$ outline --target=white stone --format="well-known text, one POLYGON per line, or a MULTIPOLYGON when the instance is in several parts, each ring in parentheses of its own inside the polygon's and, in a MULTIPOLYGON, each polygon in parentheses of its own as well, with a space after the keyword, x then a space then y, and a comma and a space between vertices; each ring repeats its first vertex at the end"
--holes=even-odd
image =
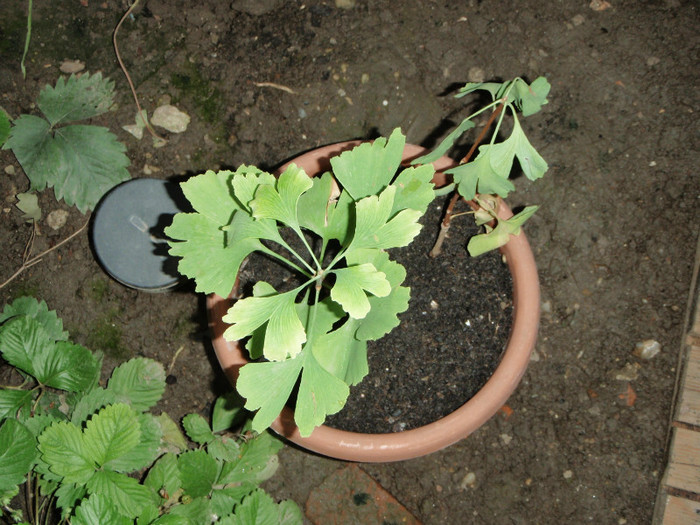
POLYGON ((659 342, 654 340, 648 340, 638 342, 635 346, 634 355, 644 360, 649 360, 653 358, 660 353, 661 347, 659 342))
POLYGON ((173 133, 181 133, 185 131, 190 121, 189 115, 181 111, 173 105, 164 105, 158 107, 154 112, 151 119, 152 124, 163 128, 173 133))

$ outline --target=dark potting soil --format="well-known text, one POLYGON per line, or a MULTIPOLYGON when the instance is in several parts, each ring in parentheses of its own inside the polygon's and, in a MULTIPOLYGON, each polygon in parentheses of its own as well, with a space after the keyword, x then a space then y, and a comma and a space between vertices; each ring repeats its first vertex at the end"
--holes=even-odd
MULTIPOLYGON (((471 216, 461 216, 454 219, 440 256, 432 259, 428 254, 436 238, 442 216, 442 202, 437 200, 422 219, 423 228, 412 244, 404 248, 391 250, 391 257, 406 267, 407 275, 404 285, 411 287, 411 297, 408 310, 399 316, 401 324, 383 338, 368 344, 369 373, 359 385, 353 386, 344 410, 327 418, 326 424, 335 428, 366 433, 398 432, 425 425, 451 413, 471 398, 487 381, 499 363, 510 332, 512 308, 511 292, 512 284, 511 276, 499 253, 495 252, 472 258, 466 250, 466 242, 478 231, 471 216)), ((262 256, 253 255, 242 273, 243 295, 250 295, 253 282, 261 280, 269 282, 279 290, 286 287, 278 264, 262 256)))

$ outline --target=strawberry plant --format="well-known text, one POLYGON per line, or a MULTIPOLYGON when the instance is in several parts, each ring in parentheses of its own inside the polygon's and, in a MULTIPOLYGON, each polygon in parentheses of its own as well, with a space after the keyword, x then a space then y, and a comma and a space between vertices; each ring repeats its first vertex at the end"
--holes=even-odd
POLYGON ((15 522, 91 524, 98 523, 187 524, 302 523, 301 512, 291 500, 277 504, 257 486, 275 472, 281 443, 268 434, 236 436, 228 431, 241 412, 231 397, 217 399, 210 424, 199 414, 190 414, 182 420, 185 436, 165 412, 156 416, 150 411, 165 391, 165 373, 161 364, 147 358, 135 358, 116 367, 104 387, 100 385, 101 356, 69 341, 60 319, 44 303, 25 296, 6 306, 0 317, 0 353, 11 369, 14 380, 0 389, 0 513, 15 522), (23 508, 17 507, 19 488, 24 488, 23 508), (195 446, 189 446, 185 434, 195 446))
POLYGON ((303 437, 344 406, 351 387, 368 374, 367 343, 383 336, 399 324, 398 316, 408 308, 410 289, 402 284, 407 272, 391 258, 390 250, 408 245, 422 228, 419 221, 436 195, 432 180, 435 171, 431 163, 448 151, 462 133, 474 127, 474 118, 490 110, 492 115, 473 149, 480 143, 493 122, 498 118, 490 143, 482 146, 476 159, 468 163, 471 154, 448 172, 454 182, 436 193, 454 192, 449 212, 460 197, 474 201, 476 219, 488 230, 470 241, 469 248, 473 256, 502 245, 537 208, 529 207, 510 219, 500 219, 495 212, 495 196, 506 196, 515 186, 508 180, 515 158, 528 178, 537 179, 545 173, 546 163, 528 141, 516 116, 536 113, 546 101, 549 85, 542 77, 530 85, 520 79, 504 83, 467 84, 458 97, 483 89, 492 95, 492 102, 464 120, 435 150, 404 168, 401 163, 406 138, 396 129, 390 137, 364 143, 329 160, 333 171, 311 179, 293 163, 278 178, 255 167, 243 166, 235 171, 211 171, 186 181, 181 187, 196 212, 176 215, 166 233, 171 239, 170 253, 181 258, 178 271, 196 281, 197 291, 229 296, 245 258, 257 251, 278 261, 299 278, 292 287, 278 290, 265 281, 255 284, 251 296, 239 299, 222 319, 231 325, 223 336, 229 340, 246 339, 246 349, 254 361, 243 366, 236 385, 249 410, 257 410, 252 425, 257 432, 268 427, 291 397, 295 396, 295 421, 303 437), (514 117, 509 138, 498 142, 499 131, 508 112, 514 117), (297 239, 297 249, 286 239, 290 237, 297 239))

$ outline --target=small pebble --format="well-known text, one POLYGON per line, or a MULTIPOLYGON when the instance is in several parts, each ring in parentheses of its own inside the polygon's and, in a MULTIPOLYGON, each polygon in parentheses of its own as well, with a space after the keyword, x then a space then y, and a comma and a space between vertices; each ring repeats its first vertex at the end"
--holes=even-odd
POLYGON ((577 14, 579 15, 575 15, 572 19, 572 22, 574 26, 579 26, 583 24, 585 20, 585 18, 583 15, 577 14))
POLYGON ((474 488, 476 481, 476 476, 474 472, 468 472, 464 477, 460 483, 459 488, 463 490, 467 488, 467 487, 472 488, 474 488))
POLYGON ((468 82, 474 82, 479 83, 484 82, 486 77, 485 73, 483 69, 478 67, 473 67, 468 70, 467 77, 468 82))
POLYGON ((639 342, 635 345, 634 355, 644 360, 649 360, 653 358, 660 353, 661 347, 659 342, 649 339, 651 340, 647 340, 639 342))
POLYGON ((151 119, 152 124, 163 128, 173 133, 181 133, 185 131, 190 121, 190 116, 173 106, 169 105, 158 106, 154 112, 151 119))
POLYGON ((59 230, 66 224, 69 212, 65 210, 58 209, 53 211, 49 213, 46 219, 47 224, 55 231, 59 230))
POLYGON ((615 372, 614 376, 616 380, 623 381, 635 381, 638 377, 638 373, 640 366, 638 363, 627 363, 623 368, 615 372))
POLYGON ((504 445, 507 445, 512 441, 513 437, 507 434, 501 434, 500 437, 504 445))
POLYGON ((564 479, 570 479, 573 477, 573 473, 571 470, 567 470, 563 472, 563 475, 564 479))
POLYGON ((61 72, 68 74, 78 73, 86 68, 85 64, 79 60, 66 60, 62 62, 59 68, 61 72))
POLYGON ((4 168, 4 172, 9 175, 14 175, 15 173, 15 168, 13 165, 9 165, 4 168))

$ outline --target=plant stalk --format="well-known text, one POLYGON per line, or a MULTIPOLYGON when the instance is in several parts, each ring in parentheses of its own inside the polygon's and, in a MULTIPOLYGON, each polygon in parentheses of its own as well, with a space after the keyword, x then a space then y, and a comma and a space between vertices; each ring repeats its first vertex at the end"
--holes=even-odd
MULTIPOLYGON (((440 231, 433 247, 429 253, 430 257, 435 258, 441 254, 442 245, 448 233, 451 223, 454 208, 460 197, 459 191, 453 191, 452 196, 446 208, 443 220, 441 224, 440 231)), ((506 105, 507 97, 504 97, 501 104, 496 108, 489 118, 483 129, 470 149, 463 159, 459 163, 460 165, 469 162, 474 153, 483 140, 495 120, 502 112, 506 105)))
MULTIPOLYGON (((141 0, 135 0, 119 21, 113 33, 113 45, 118 62, 126 78, 135 102, 139 116, 142 116, 142 111, 134 85, 130 76, 124 64, 119 51, 117 40, 117 36, 118 32, 126 18, 131 14, 139 2, 141 0)), ((141 117, 145 126, 151 135, 156 139, 165 142, 167 142, 165 138, 159 135, 156 132, 151 125, 147 116, 145 118, 141 117)))

